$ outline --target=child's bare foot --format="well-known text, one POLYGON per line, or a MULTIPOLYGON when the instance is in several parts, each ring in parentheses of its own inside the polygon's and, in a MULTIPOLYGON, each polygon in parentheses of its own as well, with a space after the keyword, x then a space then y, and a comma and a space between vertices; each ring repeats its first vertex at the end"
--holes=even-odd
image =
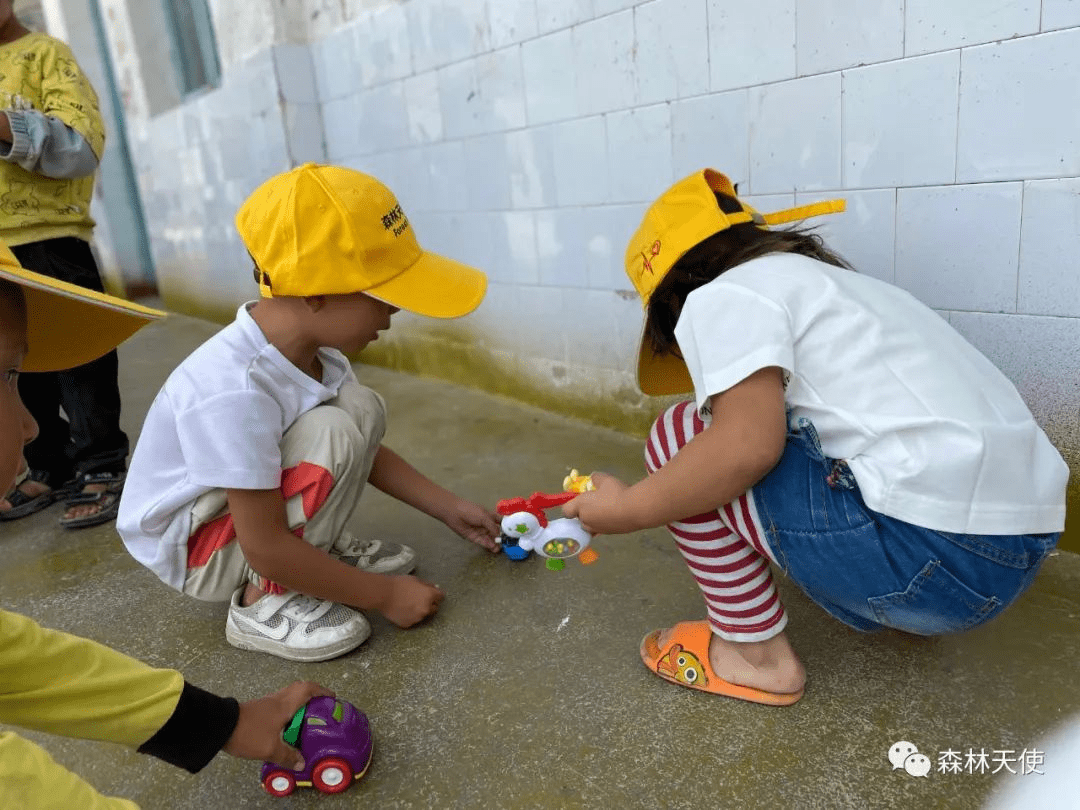
POLYGON ((92 472, 80 476, 77 482, 66 496, 65 512, 60 522, 63 527, 72 529, 92 526, 115 520, 119 509, 119 503, 126 475, 122 472, 92 472))
MULTIPOLYGON (((766 641, 752 642, 739 642, 727 641, 712 633, 709 652, 710 664, 715 674, 730 683, 751 687, 777 694, 795 693, 803 688, 805 681, 805 670, 790 645, 785 634, 781 633, 766 641)), ((664 630, 657 641, 661 649, 665 647, 671 630, 664 630)))
MULTIPOLYGON (((31 479, 27 479, 19 484, 17 488, 21 491, 26 498, 33 499, 50 492, 50 487, 46 484, 31 479)), ((0 513, 8 510, 13 507, 10 502, 5 498, 0 498, 0 513)))
MULTIPOLYGON (((64 520, 75 520, 96 515, 103 511, 103 507, 100 503, 96 503, 81 504, 69 507, 64 513, 64 520)), ((105 484, 88 484, 81 490, 82 494, 89 495, 106 492, 108 488, 105 484)))

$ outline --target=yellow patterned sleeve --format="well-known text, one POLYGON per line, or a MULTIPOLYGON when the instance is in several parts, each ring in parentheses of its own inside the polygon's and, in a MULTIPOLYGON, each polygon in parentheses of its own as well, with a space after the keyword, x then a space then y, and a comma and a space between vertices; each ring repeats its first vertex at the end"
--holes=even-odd
POLYGON ((42 59, 41 111, 60 120, 82 135, 100 160, 103 154, 105 135, 97 94, 79 66, 68 46, 58 40, 50 40, 51 47, 46 50, 42 59))

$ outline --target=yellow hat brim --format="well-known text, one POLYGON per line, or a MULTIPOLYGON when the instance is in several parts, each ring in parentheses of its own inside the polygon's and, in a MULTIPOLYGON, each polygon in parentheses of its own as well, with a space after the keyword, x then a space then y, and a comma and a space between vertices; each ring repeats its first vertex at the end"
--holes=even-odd
POLYGON ((165 313, 55 279, 6 262, 0 262, 0 277, 22 287, 26 299, 29 349, 21 367, 23 371, 32 372, 58 371, 82 365, 100 357, 116 347, 147 323, 163 317, 165 313))
POLYGON ((652 396, 666 396, 690 393, 695 389, 685 361, 673 354, 656 355, 643 335, 639 343, 639 351, 637 375, 638 384, 643 393, 652 396))
POLYGON ((461 317, 475 310, 482 301, 486 292, 487 280, 484 273, 474 268, 439 255, 424 251, 420 258, 405 270, 379 285, 363 290, 367 294, 401 309, 425 316, 446 319, 461 317))
MULTIPOLYGON (((843 199, 826 200, 762 215, 740 199, 741 211, 726 213, 717 205, 715 195, 717 191, 738 199, 735 186, 726 175, 711 169, 703 169, 674 184, 648 208, 640 225, 628 244, 625 256, 626 272, 646 308, 653 293, 673 266, 692 248, 706 239, 737 224, 750 223, 760 227, 792 222, 814 216, 842 212, 846 205, 843 199)), ((655 396, 682 394, 695 390, 685 362, 673 355, 656 356, 648 344, 643 330, 639 341, 638 384, 643 393, 655 396)))

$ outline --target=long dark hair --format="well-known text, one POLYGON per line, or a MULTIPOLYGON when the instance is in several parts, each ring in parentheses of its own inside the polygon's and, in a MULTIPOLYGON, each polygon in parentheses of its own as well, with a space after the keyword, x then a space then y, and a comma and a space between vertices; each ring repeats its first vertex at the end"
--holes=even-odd
MULTIPOLYGON (((806 228, 794 227, 777 230, 769 230, 748 222, 734 225, 700 242, 684 254, 672 267, 650 297, 647 309, 646 334, 652 349, 657 355, 674 354, 681 357, 674 336, 674 331, 684 303, 689 293, 738 265, 767 254, 783 252, 800 254, 845 269, 853 269, 845 260, 826 246, 820 236, 806 228)), ((716 191, 717 204, 724 213, 736 213, 744 210, 737 199, 716 191)))

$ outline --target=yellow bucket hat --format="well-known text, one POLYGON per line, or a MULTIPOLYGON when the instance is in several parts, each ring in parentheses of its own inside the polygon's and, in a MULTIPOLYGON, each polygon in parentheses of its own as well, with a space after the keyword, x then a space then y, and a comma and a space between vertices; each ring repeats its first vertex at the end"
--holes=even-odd
POLYGON ((100 357, 117 346, 146 324, 164 316, 164 312, 148 308, 111 296, 61 281, 25 269, 6 245, 0 242, 0 278, 15 283, 22 288, 26 302, 28 326, 28 351, 21 368, 27 372, 57 371, 82 365, 100 357))
POLYGON ((402 309, 436 318, 455 318, 469 313, 479 305, 486 291, 486 275, 476 269, 421 249, 409 221, 393 193, 376 178, 348 168, 308 163, 267 180, 247 199, 236 214, 236 226, 261 274, 260 291, 264 297, 364 293, 402 309))
MULTIPOLYGON (((647 307, 651 295, 669 271, 684 254, 702 241, 736 224, 751 222, 762 228, 814 216, 844 211, 846 202, 842 199, 823 201, 763 215, 740 200, 743 211, 727 214, 718 207, 715 192, 721 192, 737 199, 735 188, 727 176, 712 169, 703 169, 673 185, 651 205, 628 245, 625 257, 625 271, 640 296, 643 307, 647 307)), ((684 361, 673 354, 655 355, 643 331, 639 346, 638 385, 644 393, 657 396, 686 393, 694 389, 684 361)))

